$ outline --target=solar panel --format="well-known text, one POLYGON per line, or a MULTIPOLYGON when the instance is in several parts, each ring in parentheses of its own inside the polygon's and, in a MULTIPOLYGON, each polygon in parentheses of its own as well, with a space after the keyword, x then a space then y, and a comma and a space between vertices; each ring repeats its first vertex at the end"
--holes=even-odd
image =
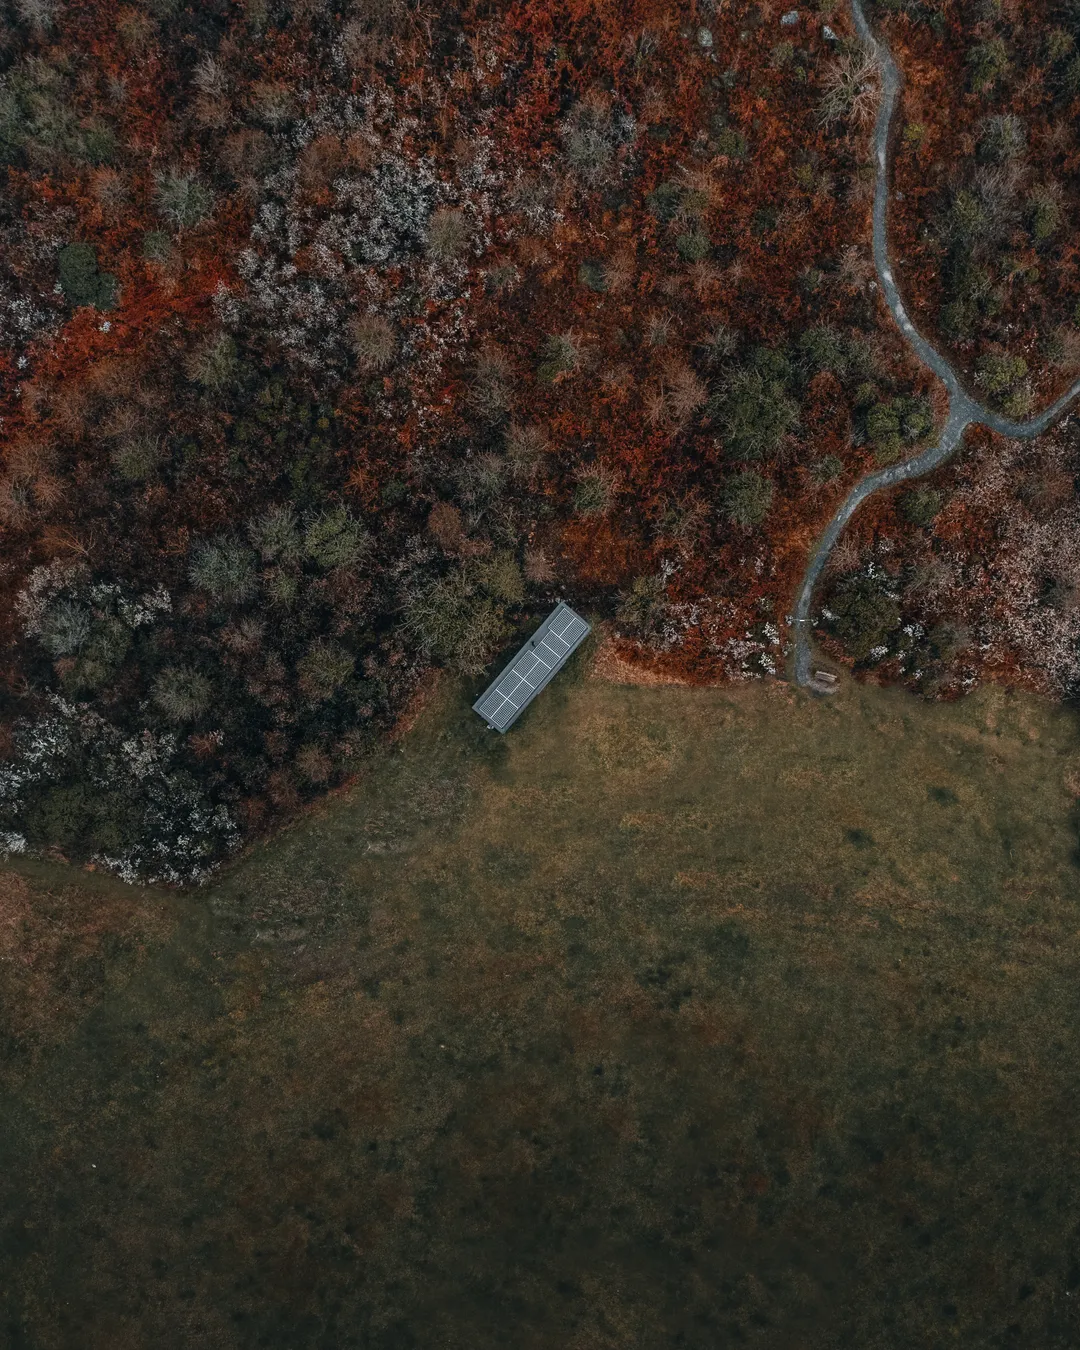
POLYGON ((491 729, 505 732, 529 703, 550 681, 591 630, 591 626, 565 603, 561 602, 496 679, 473 705, 474 710, 486 721, 491 729))

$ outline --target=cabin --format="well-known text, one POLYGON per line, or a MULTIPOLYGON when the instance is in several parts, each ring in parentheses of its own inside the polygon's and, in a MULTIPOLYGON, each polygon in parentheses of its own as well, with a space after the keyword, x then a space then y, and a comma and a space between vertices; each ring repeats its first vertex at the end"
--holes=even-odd
POLYGON ((473 705, 474 711, 485 720, 489 728, 504 734, 539 692, 549 683, 591 631, 591 625, 564 602, 560 603, 473 705))

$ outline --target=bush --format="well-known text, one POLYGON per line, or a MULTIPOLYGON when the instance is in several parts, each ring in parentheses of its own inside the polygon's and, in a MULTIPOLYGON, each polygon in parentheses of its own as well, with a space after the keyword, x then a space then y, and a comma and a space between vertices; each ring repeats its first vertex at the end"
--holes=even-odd
POLYGON ((127 882, 189 884, 205 880, 212 862, 234 849, 240 838, 225 806, 214 806, 188 773, 171 768, 176 746, 174 735, 159 737, 147 730, 135 737, 112 725, 91 710, 50 694, 51 711, 40 721, 17 720, 13 729, 14 757, 0 771, 7 776, 0 798, 0 825, 22 832, 34 848, 57 844, 81 860, 92 859, 127 882))
POLYGON ((1033 241, 1037 244, 1044 244, 1059 230, 1062 220, 1062 209, 1060 195, 1053 187, 1038 187, 1030 195, 1027 202, 1026 214, 1033 241))
POLYGON ((1003 404, 1009 399, 1021 381, 1025 380, 1028 370, 1026 361, 1021 356, 1012 356, 1006 353, 988 353, 980 358, 977 364, 975 382, 978 387, 986 392, 991 399, 1003 404))
POLYGON ((310 645, 298 664, 298 683, 302 692, 314 702, 322 702, 331 697, 353 672, 356 659, 340 644, 324 638, 317 638, 310 645))
POLYGON ((848 651, 856 660, 865 661, 876 648, 887 647, 892 634, 900 627, 901 613, 898 603, 886 592, 881 578, 859 574, 845 580, 830 600, 829 608, 835 617, 832 621, 833 629, 848 651))
POLYGON ((141 481, 149 477, 159 465, 163 457, 163 448, 160 438, 144 434, 139 434, 122 439, 110 452, 110 460, 121 478, 134 482, 141 481))
POLYGON ((505 438, 506 452, 511 475, 518 483, 525 483, 530 480, 550 448, 548 439, 542 428, 536 425, 511 423, 506 432, 505 438))
POLYGON ((567 333, 548 336, 542 344, 537 376, 542 383, 552 383, 561 375, 571 372, 577 368, 580 360, 580 351, 572 333, 567 333))
POLYGON ((613 485, 610 475, 600 468, 591 468, 582 472, 573 494, 573 506, 576 513, 585 516, 601 515, 607 512, 613 499, 613 485))
POLYGON ((989 117, 984 121, 978 148, 979 157, 985 161, 997 164, 1013 161, 1022 157, 1027 149, 1027 136, 1023 119, 1013 114, 1003 114, 989 117))
POLYGON ((618 623, 625 629, 640 636, 646 636, 654 631, 664 613, 666 605, 666 583, 662 573, 636 577, 629 591, 622 594, 615 616, 618 623))
POLYGON ((475 674, 483 670, 493 652, 512 632, 496 603, 475 582, 471 574, 459 569, 411 594, 405 605, 405 623, 425 651, 466 674, 475 674))
POLYGON ((235 378, 238 368, 236 343, 228 333, 210 334, 202 340, 187 357, 184 364, 187 377, 212 392, 218 392, 224 388, 235 378))
POLYGON ((79 242, 70 244, 61 249, 58 257, 60 286, 66 299, 74 307, 93 306, 101 310, 111 309, 116 304, 117 292, 116 279, 112 274, 99 272, 96 251, 92 244, 79 242))
POLYGON ((818 107, 818 122, 826 128, 841 120, 848 119, 860 126, 869 125, 876 107, 878 88, 878 67, 870 55, 858 48, 842 55, 825 73, 824 92, 818 107))
POLYGON ((901 449, 900 416, 892 402, 875 404, 867 411, 866 424, 867 435, 873 446, 876 459, 883 464, 894 459, 899 455, 901 449))
POLYGON ((742 160, 746 158, 748 151, 748 143, 744 134, 737 129, 726 124, 714 123, 712 142, 716 155, 738 160, 742 160))
POLYGON ((584 287, 598 293, 604 293, 609 289, 609 285, 605 266, 602 260, 596 259, 584 260, 579 266, 578 273, 578 283, 584 287))
POLYGON ((153 683, 152 700, 169 722, 178 724, 197 720, 209 707, 212 695, 212 688, 208 679, 189 665, 168 666, 160 672, 153 683))
POLYGON ((512 603, 520 603, 524 598, 524 581, 521 568, 513 554, 506 551, 501 551, 488 560, 480 564, 477 570, 478 579, 485 590, 497 600, 512 603))
POLYGON ((843 461, 835 455, 827 455, 816 461, 810 468, 810 475, 814 482, 823 485, 833 481, 842 475, 844 471, 843 461))
POLYGON ((172 169, 156 176, 155 204, 160 215, 181 231, 192 228, 208 216, 214 204, 213 193, 192 174, 172 169))
POLYGON ((683 261, 690 262, 702 261, 709 256, 711 249, 711 243, 708 236, 697 229, 678 235, 674 243, 678 252, 683 261))
POLYGON ((377 373, 387 368, 393 360, 396 345, 394 329, 386 318, 377 314, 364 314, 355 317, 350 323, 350 334, 358 368, 362 373, 371 374, 377 373))
POLYGON ((197 586, 205 590, 216 600, 231 604, 239 604, 251 598, 257 589, 254 555, 236 541, 220 540, 215 542, 202 541, 196 545, 189 573, 190 580, 197 586))
POLYGON ((72 599, 60 599, 47 610, 41 622, 39 642, 54 657, 72 656, 81 650, 90 638, 92 626, 91 615, 85 606, 72 599))
POLYGON ((724 438, 726 451, 730 457, 752 460, 765 458, 776 450, 785 436, 795 428, 798 422, 799 407, 787 393, 781 368, 762 359, 752 366, 741 367, 731 374, 707 404, 706 414, 716 422, 724 438))
POLYGON ((172 256, 172 243, 170 237, 165 231, 153 230, 144 234, 142 242, 142 256, 148 261, 160 264, 168 263, 172 256))
POLYGON ((999 37, 995 37, 971 47, 966 58, 969 71, 970 87, 974 93, 983 93, 990 89, 992 85, 1004 75, 1009 65, 1008 54, 1004 41, 999 37))
POLYGON ((900 428, 904 439, 908 441, 917 441, 931 432, 933 428, 933 410, 929 399, 924 397, 916 398, 903 397, 893 400, 893 406, 897 412, 900 420, 900 428))
POLYGON ((747 528, 757 526, 764 521, 771 506, 773 494, 773 483, 756 472, 749 470, 732 475, 726 480, 721 493, 722 508, 731 523, 747 528))
POLYGON ((673 181, 666 181, 659 184, 657 188, 646 197, 646 205, 650 212, 659 220, 664 223, 669 223, 677 213, 682 194, 682 185, 673 181))
POLYGON ((512 371, 508 360, 497 350, 489 350, 481 353, 477 361, 472 380, 466 399, 468 407, 484 423, 491 425, 498 423, 510 410, 512 403, 512 371))
POLYGON ((602 99, 586 98, 574 105, 560 127, 565 159, 570 170, 587 186, 596 187, 612 176, 616 167, 619 149, 633 139, 637 127, 633 118, 621 110, 608 107, 602 99))
POLYGON ((269 507, 262 515, 248 522, 247 527, 248 538, 264 561, 299 562, 303 549, 298 519, 291 503, 269 507))
POLYGON ((841 333, 831 324, 819 323, 804 331, 799 337, 797 345, 801 364, 807 374, 815 374, 825 370, 841 377, 847 373, 848 365, 847 351, 841 333))
POLYGON ((361 523, 343 506, 337 506, 314 517, 304 533, 304 551, 309 559, 325 570, 348 566, 356 562, 370 546, 370 537, 361 523))
POLYGON ((508 467, 502 457, 493 452, 472 456, 459 466, 455 474, 456 496, 466 505, 486 509, 502 499, 506 490, 508 467))
POLYGON ((461 210, 443 207, 435 210, 432 214, 428 223, 426 246, 427 253, 434 261, 445 263, 454 260, 464 252, 468 241, 468 231, 464 214, 461 210))
POLYGON ((944 494, 939 490, 927 487, 907 491, 902 495, 900 504, 903 517, 910 524, 923 528, 930 527, 944 504, 944 494))

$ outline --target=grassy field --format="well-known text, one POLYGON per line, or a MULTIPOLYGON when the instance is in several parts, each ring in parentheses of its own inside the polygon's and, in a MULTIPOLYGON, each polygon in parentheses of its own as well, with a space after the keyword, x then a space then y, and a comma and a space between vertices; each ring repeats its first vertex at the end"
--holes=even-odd
POLYGON ((1080 1344, 1080 1015, 1079 724, 1071 713, 993 688, 951 707, 854 686, 818 702, 781 686, 728 690, 624 687, 589 678, 580 660, 504 739, 487 732, 450 685, 359 786, 240 861, 212 890, 166 899, 31 863, 3 878, 0 978, 6 1012, 0 1128, 0 1341, 16 1350, 271 1347, 293 1350, 656 1350, 660 1347, 1065 1347, 1080 1344))

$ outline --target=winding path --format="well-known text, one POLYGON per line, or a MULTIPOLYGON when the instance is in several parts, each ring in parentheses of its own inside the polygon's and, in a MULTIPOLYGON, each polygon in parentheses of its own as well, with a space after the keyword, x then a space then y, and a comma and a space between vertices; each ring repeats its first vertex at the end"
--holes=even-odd
POLYGON ((873 138, 876 174, 873 216, 873 255, 878 278, 891 313, 912 349, 945 385, 949 398, 947 419, 936 444, 908 460, 870 472, 858 482, 832 518, 810 558, 793 614, 795 679, 799 685, 820 688, 811 677, 811 632, 810 613, 813 594, 829 553, 843 529, 863 501, 876 492, 930 472, 954 454, 968 425, 981 424, 1012 438, 1033 438, 1053 424, 1080 390, 1080 380, 1039 416, 1024 422, 1014 422, 982 406, 963 390, 953 366, 918 333, 908 316, 896 286, 887 248, 887 217, 888 195, 887 157, 890 128, 901 88, 900 74, 888 48, 877 41, 867 21, 860 0, 851 0, 851 10, 858 34, 881 67, 883 90, 873 138))

